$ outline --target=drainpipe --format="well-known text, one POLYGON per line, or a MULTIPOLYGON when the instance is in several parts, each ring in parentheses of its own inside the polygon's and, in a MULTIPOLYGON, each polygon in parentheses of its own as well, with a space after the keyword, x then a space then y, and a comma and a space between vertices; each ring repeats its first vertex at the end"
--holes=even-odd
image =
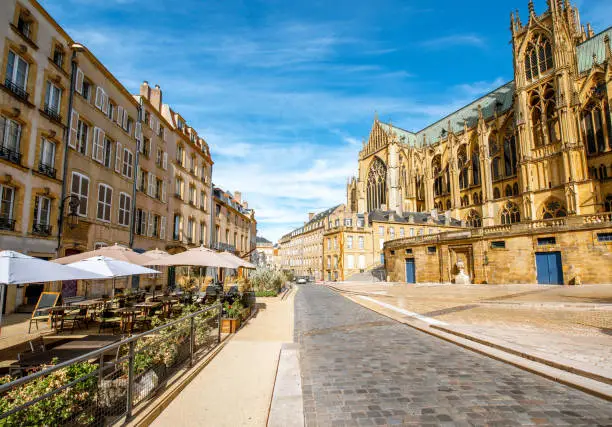
POLYGON ((142 119, 142 97, 140 97, 137 117, 136 128, 140 127, 141 128, 139 139, 136 134, 136 148, 133 180, 131 213, 129 233, 129 248, 133 249, 134 239, 134 221, 135 219, 136 205, 137 183, 138 177, 139 159, 140 149, 143 142, 142 125, 141 121, 142 119))
POLYGON ((68 159, 69 147, 68 147, 72 123, 72 117, 73 103, 75 88, 75 83, 77 67, 76 57, 78 52, 84 50, 84 46, 74 43, 71 47, 72 51, 71 62, 70 88, 68 102, 68 115, 67 126, 65 129, 63 138, 64 146, 63 158, 62 185, 59 210, 56 256, 60 257, 60 251, 63 225, 64 215, 64 208, 67 186, 68 159))

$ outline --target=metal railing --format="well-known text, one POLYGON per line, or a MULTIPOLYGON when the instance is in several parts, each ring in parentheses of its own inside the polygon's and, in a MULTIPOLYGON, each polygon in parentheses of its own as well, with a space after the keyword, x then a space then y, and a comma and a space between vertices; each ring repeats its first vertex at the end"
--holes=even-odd
POLYGON ((4 86, 19 98, 27 102, 29 97, 29 95, 24 88, 12 81, 11 79, 7 78, 5 81, 4 86))
POLYGON ((41 162, 38 167, 38 171, 43 174, 53 178, 57 177, 56 176, 56 169, 52 166, 41 162))
POLYGON ((233 245, 225 243, 219 242, 214 242, 212 245, 213 249, 217 250, 222 251, 236 252, 236 247, 233 245))
POLYGON ((20 152, 12 150, 4 146, 0 146, 0 158, 2 158, 16 164, 20 164, 21 162, 21 158, 22 156, 20 152))
POLYGON ((33 234, 41 235, 43 236, 47 236, 51 235, 52 230, 52 226, 48 224, 45 224, 33 223, 32 230, 33 234))
POLYGON ((189 367, 208 354, 220 343, 222 304, 216 304, 152 329, 62 363, 55 365, 8 383, 0 384, 0 425, 59 425, 106 426, 131 419, 134 409, 143 404, 159 390, 177 380, 183 373, 178 372, 183 368, 189 367))
POLYGON ((58 108, 55 107, 48 104, 45 104, 44 109, 45 114, 46 114, 53 120, 57 122, 61 123, 62 119, 58 108))

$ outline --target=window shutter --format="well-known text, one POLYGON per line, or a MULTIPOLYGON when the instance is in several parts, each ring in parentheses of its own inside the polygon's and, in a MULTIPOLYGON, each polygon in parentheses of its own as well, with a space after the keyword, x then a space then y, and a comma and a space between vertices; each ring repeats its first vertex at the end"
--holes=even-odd
POLYGON ((142 125, 139 121, 137 124, 136 122, 135 133, 135 139, 138 141, 142 141, 142 125))
POLYGON ((98 145, 98 161, 103 164, 104 158, 104 146, 105 132, 101 129, 100 128, 98 138, 99 136, 98 145))
POLYGON ((123 113, 124 111, 122 106, 118 106, 117 109, 116 122, 121 125, 122 123, 123 117, 123 113))
POLYGON ((161 240, 165 240, 166 224, 166 217, 162 217, 160 223, 160 235, 159 235, 161 240))
POLYGON ((117 142, 116 145, 115 167, 115 172, 120 173, 121 173, 121 169, 122 151, 122 147, 121 143, 117 142))
POLYGON ((99 133, 100 129, 98 127, 94 127, 92 143, 93 143, 92 147, 92 151, 91 155, 94 160, 98 160, 97 157, 98 149, 97 151, 97 146, 99 137, 99 133))
POLYGON ((72 110, 70 129, 69 143, 69 147, 76 148, 77 142, 78 133, 78 129, 79 113, 74 110, 72 110))
POLYGON ((123 112, 122 122, 122 126, 124 130, 127 130, 128 122, 128 115, 127 110, 124 109, 123 112))
POLYGON ((147 235, 148 237, 152 237, 153 233, 153 223, 152 219, 151 212, 148 212, 148 221, 147 219, 148 226, 147 235))
POLYGON ((163 130, 163 140, 166 141, 167 139, 167 130, 165 127, 163 130))
POLYGON ((96 88, 96 93, 95 102, 94 104, 97 108, 102 109, 103 99, 102 101, 103 95, 103 91, 100 86, 96 88))
POLYGON ((83 85, 84 75, 81 69, 77 68, 75 83, 75 91, 82 95, 83 91, 83 85))
POLYGON ((164 170, 167 170, 168 157, 166 152, 164 152, 163 155, 163 161, 162 166, 164 170))
POLYGON ((151 173, 149 173, 148 178, 148 184, 147 193, 150 197, 151 196, 153 195, 152 186, 152 182, 154 178, 154 175, 151 173))
POLYGON ((161 196, 162 202, 166 203, 166 183, 164 180, 162 183, 162 192, 161 196))

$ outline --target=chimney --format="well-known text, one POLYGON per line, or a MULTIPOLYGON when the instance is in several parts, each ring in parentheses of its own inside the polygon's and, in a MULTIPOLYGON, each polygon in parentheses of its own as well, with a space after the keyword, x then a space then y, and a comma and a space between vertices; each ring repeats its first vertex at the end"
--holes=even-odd
POLYGON ((316 213, 311 212, 307 214, 310 222, 313 218, 315 214, 316 213))
POLYGON ((151 95, 149 100, 150 102, 156 110, 161 112, 162 108, 162 91, 159 85, 155 85, 155 88, 150 90, 151 95))
POLYGON ((148 81, 143 81, 143 82, 140 87, 140 95, 146 99, 149 100, 151 95, 151 89, 148 84, 148 81))
POLYGON ((236 201, 240 203, 242 202, 241 193, 240 191, 235 191, 234 193, 234 197, 236 201))

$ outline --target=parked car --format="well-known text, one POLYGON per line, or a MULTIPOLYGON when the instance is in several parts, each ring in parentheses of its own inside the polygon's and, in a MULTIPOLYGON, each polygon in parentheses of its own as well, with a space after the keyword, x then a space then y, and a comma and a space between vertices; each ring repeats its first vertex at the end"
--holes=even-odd
POLYGON ((296 283, 299 284, 305 284, 307 283, 307 279, 303 277, 299 277, 301 278, 298 278, 296 283))

